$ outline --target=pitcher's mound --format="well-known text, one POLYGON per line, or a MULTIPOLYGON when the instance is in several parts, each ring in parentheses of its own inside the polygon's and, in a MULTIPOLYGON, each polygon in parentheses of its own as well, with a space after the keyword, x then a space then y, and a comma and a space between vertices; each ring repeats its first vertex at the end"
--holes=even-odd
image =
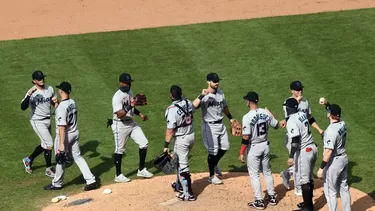
MULTIPOLYGON (((196 211, 201 210, 249 210, 247 203, 254 199, 253 192, 248 173, 240 173, 230 172, 228 173, 223 173, 222 179, 225 184, 219 185, 213 185, 208 183, 208 173, 192 174, 193 186, 196 201, 184 202, 178 201, 170 185, 175 179, 175 175, 160 176, 149 179, 137 179, 127 183, 103 186, 99 189, 70 196, 69 199, 49 206, 43 209, 52 211, 59 210, 75 210, 79 211, 94 210, 103 210, 107 211, 122 210, 192 210, 196 211), (92 198, 93 200, 87 203, 68 207, 69 206, 65 206, 76 199, 92 198), (112 194, 103 194, 102 191, 108 188, 112 190, 112 194)), ((287 191, 282 184, 282 180, 280 176, 275 173, 274 178, 275 189, 278 202, 278 206, 267 206, 267 210, 276 210, 280 211, 297 209, 296 204, 302 201, 302 197, 295 196, 292 183, 291 190, 287 191)), ((375 210, 375 201, 370 197, 357 189, 351 188, 352 206, 352 211, 358 211, 375 210)), ((322 181, 317 179, 315 183, 314 198, 315 210, 328 210, 323 192, 322 181)), ((261 174, 261 180, 263 195, 265 195, 266 188, 263 176, 261 174)), ((341 202, 339 198, 339 210, 341 210, 341 202)))

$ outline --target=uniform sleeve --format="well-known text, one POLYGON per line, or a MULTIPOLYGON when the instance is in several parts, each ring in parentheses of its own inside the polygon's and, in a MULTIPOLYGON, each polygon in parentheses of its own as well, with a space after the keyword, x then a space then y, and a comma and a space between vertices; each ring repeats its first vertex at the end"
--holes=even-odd
POLYGON ((119 95, 115 94, 112 100, 113 112, 114 114, 123 109, 122 100, 119 95))
POLYGON ((293 122, 289 120, 287 123, 287 127, 286 125, 288 136, 290 138, 292 138, 300 136, 300 131, 299 131, 297 123, 293 122))
POLYGON ((173 129, 177 127, 177 123, 176 121, 175 114, 171 108, 167 108, 165 115, 167 123, 167 128, 169 129, 173 129))
POLYGON ((307 100, 306 100, 308 107, 308 118, 309 120, 312 116, 312 110, 307 100))
POLYGON ((53 97, 51 98, 56 97, 55 92, 52 86, 49 87, 52 94, 51 97, 53 97))
POLYGON ((227 101, 226 101, 224 93, 223 94, 223 108, 225 108, 229 105, 227 105, 227 101))
POLYGON ((336 143, 336 135, 334 131, 330 130, 330 128, 329 128, 325 131, 323 139, 324 144, 324 148, 331 149, 333 150, 336 143))
POLYGON ((251 133, 250 118, 247 117, 247 115, 244 115, 242 119, 242 134, 245 135, 249 135, 250 137, 251 133))
POLYGON ((195 112, 196 111, 194 106, 191 101, 188 101, 189 108, 189 112, 190 110, 193 115, 195 112))
POLYGON ((67 125, 67 110, 63 107, 57 107, 56 113, 56 117, 55 117, 57 121, 56 125, 59 126, 63 126, 67 125))
POLYGON ((286 102, 285 100, 283 104, 284 118, 287 118, 288 117, 285 104, 286 102))
POLYGON ((278 120, 274 118, 274 116, 268 111, 266 111, 268 116, 271 118, 269 119, 271 127, 276 128, 278 127, 278 120))

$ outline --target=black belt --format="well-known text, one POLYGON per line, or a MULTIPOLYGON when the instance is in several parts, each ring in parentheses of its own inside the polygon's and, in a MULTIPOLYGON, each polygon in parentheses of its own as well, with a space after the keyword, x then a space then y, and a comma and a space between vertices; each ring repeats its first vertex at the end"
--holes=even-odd
POLYGON ((38 121, 49 119, 50 119, 50 117, 47 117, 37 120, 38 121))
POLYGON ((218 121, 208 122, 206 123, 215 124, 222 123, 222 120, 216 120, 218 121))
POLYGON ((342 154, 336 154, 335 157, 341 156, 346 154, 344 153, 340 153, 342 154))

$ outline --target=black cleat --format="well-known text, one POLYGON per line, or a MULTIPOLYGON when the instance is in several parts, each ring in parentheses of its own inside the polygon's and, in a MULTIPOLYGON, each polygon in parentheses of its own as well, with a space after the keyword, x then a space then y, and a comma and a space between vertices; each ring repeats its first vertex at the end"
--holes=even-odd
POLYGON ((183 189, 181 185, 180 184, 179 188, 177 188, 177 184, 178 183, 174 182, 170 184, 172 185, 171 186, 174 192, 181 193, 183 192, 183 189))
POLYGON ((46 186, 45 185, 44 190, 60 190, 63 188, 61 187, 55 187, 54 185, 50 184, 46 186))
POLYGON ((272 206, 276 206, 277 204, 277 202, 275 196, 268 196, 268 200, 267 198, 268 204, 270 204, 272 206))
POLYGON ((250 208, 254 208, 260 210, 264 210, 265 208, 264 201, 262 200, 255 200, 255 202, 249 202, 248 205, 250 208))
POLYGON ((84 190, 84 191, 88 191, 96 189, 98 187, 97 182, 92 183, 87 185, 85 185, 84 190))
POLYGON ((304 202, 300 202, 302 203, 298 203, 297 206, 298 208, 302 209, 304 206, 304 202))

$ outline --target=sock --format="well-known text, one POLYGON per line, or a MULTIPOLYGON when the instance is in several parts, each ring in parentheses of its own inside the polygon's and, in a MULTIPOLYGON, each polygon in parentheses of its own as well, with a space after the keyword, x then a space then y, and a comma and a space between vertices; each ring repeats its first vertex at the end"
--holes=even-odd
POLYGON ((47 168, 52 166, 51 160, 52 156, 52 150, 44 149, 44 157, 46 162, 46 166, 47 168))
POLYGON ((220 160, 224 155, 226 152, 227 151, 219 149, 217 155, 215 157, 215 166, 217 166, 219 161, 220 161, 220 160))
POLYGON ((302 195, 304 203, 304 207, 308 209, 309 210, 313 210, 313 207, 312 192, 310 188, 310 183, 306 184, 304 184, 300 187, 302 187, 302 195))
POLYGON ((41 145, 39 145, 34 149, 33 153, 29 156, 29 158, 31 161, 31 162, 38 156, 42 153, 44 152, 44 150, 41 145))
POLYGON ((143 148, 145 149, 139 149, 139 169, 140 171, 144 169, 145 165, 145 161, 147 153, 147 148, 143 148))
POLYGON ((116 154, 115 152, 114 157, 115 164, 116 170, 116 176, 118 176, 122 173, 121 171, 122 155, 123 154, 116 154))
POLYGON ((215 156, 214 155, 210 155, 209 153, 207 161, 208 162, 209 170, 210 177, 214 176, 215 159, 215 156))

